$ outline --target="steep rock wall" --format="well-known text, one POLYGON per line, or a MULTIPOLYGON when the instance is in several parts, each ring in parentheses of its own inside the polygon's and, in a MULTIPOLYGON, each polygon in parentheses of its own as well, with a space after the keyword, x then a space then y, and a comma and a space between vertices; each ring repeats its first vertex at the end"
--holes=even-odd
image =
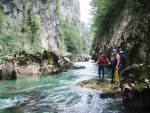
POLYGON ((98 51, 96 50, 104 49, 108 55, 110 55, 113 48, 117 48, 119 50, 125 50, 126 56, 127 54, 128 61, 130 64, 135 63, 141 63, 143 62, 150 63, 150 45, 149 47, 150 39, 150 33, 149 35, 150 29, 150 14, 149 1, 140 1, 139 6, 135 7, 131 6, 131 2, 127 2, 126 6, 123 11, 122 13, 123 17, 120 23, 119 27, 112 28, 114 32, 110 39, 106 42, 99 38, 100 39, 96 38, 93 41, 93 48, 96 53, 98 51))
POLYGON ((4 17, 5 29, 3 29, 4 33, 6 30, 12 32, 15 36, 19 37, 17 39, 17 48, 22 48, 26 50, 32 48, 34 44, 35 46, 35 50, 38 45, 41 50, 47 49, 45 50, 60 51, 62 50, 61 45, 63 40, 60 34, 60 18, 64 18, 68 20, 69 21, 76 21, 77 25, 75 27, 80 30, 80 14, 79 1, 77 0, 70 1, 70 0, 67 1, 65 0, 18 0, 3 0, 1 4, 2 10, 4 14, 4 17))
POLYGON ((80 23, 80 6, 79 8, 80 5, 78 0, 60 0, 60 5, 61 9, 60 7, 61 19, 62 17, 65 21, 66 20, 71 23, 72 22, 76 23, 76 25, 74 26, 78 27, 76 28, 80 30, 81 29, 80 26, 81 26, 80 23))
POLYGON ((149 45, 150 41, 150 37, 149 33, 150 29, 150 12, 146 12, 140 15, 133 15, 128 8, 125 12, 126 12, 120 27, 118 31, 115 32, 113 37, 111 39, 108 45, 105 46, 109 49, 116 48, 117 48, 121 50, 125 50, 125 51, 128 56, 129 61, 131 64, 134 63, 149 62, 150 54, 149 56, 150 51, 150 47, 149 45))
POLYGON ((2 2, 2 7, 5 14, 6 18, 9 18, 8 22, 9 21, 11 20, 10 24, 13 26, 22 26, 22 28, 20 27, 17 32, 22 31, 24 35, 29 34, 29 30, 31 30, 26 28, 22 25, 29 21, 28 19, 33 17, 37 17, 39 19, 40 25, 40 31, 38 35, 41 42, 41 46, 45 49, 52 49, 50 48, 58 49, 60 46, 59 26, 58 16, 56 13, 56 1, 54 0, 50 1, 52 2, 45 3, 41 0, 33 0, 29 1, 23 0, 24 1, 18 0, 6 0, 2 2))
POLYGON ((115 48, 119 50, 124 50, 127 57, 127 67, 119 74, 124 78, 121 82, 121 85, 120 85, 123 92, 123 103, 125 107, 133 110, 143 110, 141 111, 147 110, 149 111, 150 104, 149 103, 150 99, 149 98, 150 90, 149 86, 150 82, 150 6, 150 1, 148 0, 138 0, 132 1, 134 0, 128 0, 125 7, 123 11, 120 15, 122 17, 115 27, 111 29, 113 31, 112 35, 108 33, 108 34, 112 36, 106 38, 110 39, 107 42, 101 39, 105 39, 103 38, 95 38, 95 40, 93 40, 93 48, 95 52, 96 52, 101 49, 102 49, 106 52, 109 57, 112 53, 112 49, 115 48))

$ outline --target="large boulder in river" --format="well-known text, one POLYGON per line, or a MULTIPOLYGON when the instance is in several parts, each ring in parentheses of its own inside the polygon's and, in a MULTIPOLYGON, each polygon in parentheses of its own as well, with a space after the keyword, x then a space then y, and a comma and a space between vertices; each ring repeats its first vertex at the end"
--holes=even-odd
POLYGON ((150 67, 144 64, 133 64, 133 65, 128 67, 123 71, 122 75, 125 79, 122 83, 121 88, 122 86, 123 94, 123 102, 125 106, 126 107, 132 109, 149 109, 150 105, 150 95, 149 97, 150 93, 150 67))
POLYGON ((14 65, 14 57, 10 55, 8 56, 6 56, 5 61, 5 65, 2 65, 0 69, 0 79, 9 79, 9 80, 13 79, 17 79, 17 74, 18 70, 14 65))
POLYGON ((121 90, 119 86, 120 85, 112 84, 111 84, 109 80, 98 78, 93 78, 91 79, 82 81, 77 83, 76 86, 78 86, 82 88, 88 88, 100 91, 100 98, 116 98, 120 97, 122 93, 121 94, 121 90))

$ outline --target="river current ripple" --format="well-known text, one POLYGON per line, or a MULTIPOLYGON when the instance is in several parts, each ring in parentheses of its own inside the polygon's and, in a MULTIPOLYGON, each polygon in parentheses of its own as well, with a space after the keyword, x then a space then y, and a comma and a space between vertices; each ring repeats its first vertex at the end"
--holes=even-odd
MULTIPOLYGON (((100 95, 100 91, 96 91, 84 88, 79 88, 75 86, 76 83, 80 81, 85 80, 96 77, 98 77, 97 70, 97 65, 93 63, 85 62, 81 62, 79 63, 75 63, 75 65, 79 66, 83 66, 87 67, 85 69, 71 70, 59 74, 39 77, 35 76, 31 76, 26 78, 15 81, 5 81, 7 80, 0 81, 0 113, 127 113, 123 107, 122 103, 121 98, 115 99, 109 98, 105 99, 101 99, 99 93, 100 95)), ((109 70, 105 69, 106 74, 105 75, 106 79, 110 77, 109 70)))

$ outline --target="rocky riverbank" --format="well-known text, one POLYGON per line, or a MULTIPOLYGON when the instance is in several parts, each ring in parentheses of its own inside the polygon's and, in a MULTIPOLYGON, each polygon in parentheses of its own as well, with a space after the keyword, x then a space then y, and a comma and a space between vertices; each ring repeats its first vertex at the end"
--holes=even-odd
POLYGON ((31 54, 26 53, 26 51, 21 51, 18 56, 12 55, 8 55, 4 58, 5 60, 5 64, 1 66, 1 71, 0 78, 3 79, 15 79, 24 77, 28 75, 46 75, 60 72, 71 67, 72 63, 70 60, 69 55, 68 57, 64 56, 62 56, 51 51, 48 51, 44 50, 43 53, 31 54))
POLYGON ((121 85, 111 84, 109 80, 101 79, 97 78, 93 78, 88 80, 82 81, 76 84, 79 87, 89 88, 92 89, 97 90, 101 92, 100 95, 101 98, 118 98, 118 97, 122 98, 125 108, 136 111, 139 110, 149 111, 150 103, 150 96, 149 98, 150 92, 150 66, 145 64, 134 64, 130 66, 129 66, 124 70, 123 71, 120 76, 122 76, 123 77, 120 84, 121 85))
POLYGON ((126 108, 132 109, 135 110, 149 110, 150 104, 150 96, 149 98, 150 92, 150 66, 149 66, 145 64, 134 64, 128 67, 123 71, 122 75, 124 78, 124 80, 121 85, 123 92, 123 102, 126 108))
POLYGON ((97 78, 93 78, 88 80, 82 81, 76 84, 76 86, 83 88, 89 88, 95 90, 97 90, 101 92, 100 94, 100 98, 116 98, 121 97, 122 93, 120 88, 119 85, 111 84, 109 80, 97 78))
POLYGON ((8 55, 3 58, 1 58, 5 60, 5 64, 1 65, 0 68, 0 79, 13 79, 22 78, 30 75, 33 76, 33 75, 35 76, 39 75, 39 76, 43 75, 47 75, 52 74, 59 73, 68 69, 77 69, 86 68, 84 67, 78 67, 73 65, 74 62, 85 61, 89 60, 89 56, 85 55, 81 55, 75 56, 73 54, 69 53, 62 54, 56 53, 58 52, 44 50, 43 53, 29 54, 24 50, 23 50, 18 54, 20 55, 8 55))

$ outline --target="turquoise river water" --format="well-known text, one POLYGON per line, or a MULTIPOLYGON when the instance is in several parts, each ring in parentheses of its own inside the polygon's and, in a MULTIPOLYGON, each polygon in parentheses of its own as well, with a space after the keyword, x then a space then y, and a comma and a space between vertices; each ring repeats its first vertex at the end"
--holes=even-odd
MULTIPOLYGON (((109 98, 105 99, 101 99, 100 96, 100 91, 96 91, 88 89, 75 87, 75 84, 80 81, 89 79, 94 77, 98 77, 97 70, 97 66, 98 65, 87 62, 82 62, 78 63, 74 63, 76 64, 74 65, 85 66, 87 67, 85 69, 73 70, 69 70, 69 71, 54 75, 44 76, 41 77, 33 76, 18 80, 14 81, 8 81, 6 80, 0 81, 0 113, 128 113, 123 107, 122 103, 121 98, 115 99, 109 98)), ((109 71, 106 68, 106 72, 105 77, 108 78, 110 77, 109 71)))

